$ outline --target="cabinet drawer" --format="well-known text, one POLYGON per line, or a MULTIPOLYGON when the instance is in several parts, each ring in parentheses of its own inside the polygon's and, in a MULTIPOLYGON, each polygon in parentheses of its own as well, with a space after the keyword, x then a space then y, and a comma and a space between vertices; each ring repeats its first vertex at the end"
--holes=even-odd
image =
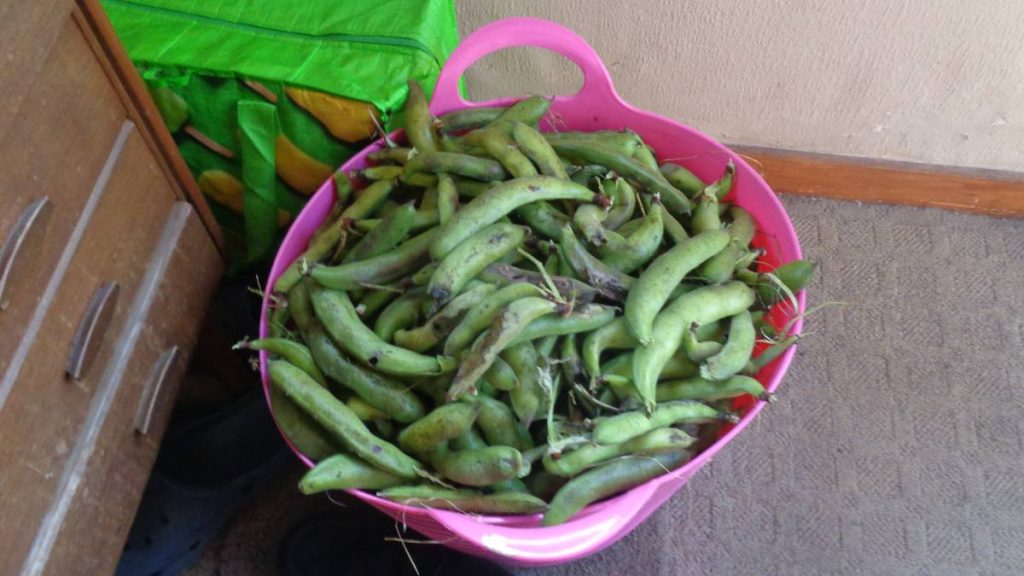
POLYGON ((0 512, 8 521, 0 524, 0 557, 0 573, 11 573, 4 565, 6 559, 23 557, 55 491, 91 406, 96 402, 104 370, 115 350, 117 335, 125 330, 127 316, 176 197, 141 137, 127 120, 122 131, 123 146, 114 163, 108 181, 99 183, 94 212, 81 217, 88 220, 78 245, 68 245, 74 255, 53 276, 61 281, 26 327, 20 327, 19 350, 0 383, 0 451, 0 512))
POLYGON ((0 38, 4 39, 5 64, 0 68, 0 139, 6 138, 7 131, 20 112, 20 107, 27 99, 31 86, 25 79, 35 78, 46 63, 46 57, 60 35, 63 25, 69 18, 72 8, 71 0, 37 0, 30 2, 7 2, 0 6, 0 38))
POLYGON ((109 166, 127 112, 95 57, 82 31, 71 19, 68 6, 61 14, 61 30, 38 75, 24 78, 8 78, 8 61, 0 66, 4 80, 0 90, 29 85, 27 93, 9 127, 0 137, 0 198, 4 206, 0 214, 0 374, 6 371, 18 347, 23 330, 41 303, 45 287, 57 268, 67 245, 74 242, 77 221, 92 210, 99 191, 95 186, 105 166, 109 166))
POLYGON ((55 501, 62 518, 51 511, 34 545, 33 557, 45 558, 45 573, 59 575, 74 573, 103 574, 112 572, 130 528, 132 519, 156 456, 178 386, 219 278, 222 264, 214 246, 198 217, 187 203, 178 203, 174 207, 133 304, 125 331, 118 340, 116 354, 104 373, 102 397, 95 402, 65 476, 81 478, 76 484, 62 485, 55 501))

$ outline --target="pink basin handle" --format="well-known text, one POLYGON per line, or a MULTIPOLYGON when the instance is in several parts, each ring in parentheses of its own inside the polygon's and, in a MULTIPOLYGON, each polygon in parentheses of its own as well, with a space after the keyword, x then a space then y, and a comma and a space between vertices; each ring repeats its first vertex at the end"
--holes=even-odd
POLYGON ((536 18, 519 17, 499 20, 479 28, 462 41, 449 57, 437 80, 430 108, 435 115, 461 108, 472 107, 472 103, 465 101, 459 93, 459 81, 466 69, 483 57, 506 48, 522 46, 533 46, 553 51, 569 59, 581 69, 584 77, 584 85, 577 94, 569 98, 582 106, 597 106, 610 100, 619 100, 608 72, 599 56, 583 38, 571 30, 553 22, 536 18))

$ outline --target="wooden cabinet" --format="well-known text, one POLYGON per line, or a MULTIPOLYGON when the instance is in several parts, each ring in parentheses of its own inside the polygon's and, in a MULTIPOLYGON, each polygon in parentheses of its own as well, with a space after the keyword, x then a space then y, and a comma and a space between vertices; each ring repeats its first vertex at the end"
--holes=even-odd
POLYGON ((0 296, 0 518, 0 574, 105 574, 113 571, 153 463, 177 388, 222 270, 218 232, 183 163, 98 7, 92 2, 51 1, 9 4, 0 10, 0 30, 9 60, 0 69, 0 296))

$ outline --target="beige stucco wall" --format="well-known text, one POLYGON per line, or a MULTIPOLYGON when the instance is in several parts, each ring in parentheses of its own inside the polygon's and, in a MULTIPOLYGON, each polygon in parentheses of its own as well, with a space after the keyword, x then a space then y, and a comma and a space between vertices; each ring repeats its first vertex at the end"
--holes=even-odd
MULTIPOLYGON (((537 16, 561 22, 584 36, 604 59, 621 95, 633 104, 680 120, 727 142, 840 154, 975 167, 1024 171, 1024 0, 674 0, 456 0, 462 36, 493 20, 508 16, 537 16)), ((486 58, 466 74, 470 96, 477 99, 521 93, 572 93, 582 80, 569 62, 534 49, 515 49, 486 58)))

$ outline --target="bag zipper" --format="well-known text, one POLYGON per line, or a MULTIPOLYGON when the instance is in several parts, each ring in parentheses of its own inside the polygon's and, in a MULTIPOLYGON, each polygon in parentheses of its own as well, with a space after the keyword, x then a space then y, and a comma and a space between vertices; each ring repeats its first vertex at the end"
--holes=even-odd
POLYGON ((363 35, 339 33, 320 35, 280 30, 242 23, 227 21, 173 9, 139 4, 126 0, 104 0, 104 3, 130 7, 138 10, 181 17, 234 29, 257 32, 273 36, 347 42, 357 44, 365 44, 402 47, 418 51, 431 57, 440 70, 442 64, 432 50, 419 40, 411 38, 374 35, 363 35))

